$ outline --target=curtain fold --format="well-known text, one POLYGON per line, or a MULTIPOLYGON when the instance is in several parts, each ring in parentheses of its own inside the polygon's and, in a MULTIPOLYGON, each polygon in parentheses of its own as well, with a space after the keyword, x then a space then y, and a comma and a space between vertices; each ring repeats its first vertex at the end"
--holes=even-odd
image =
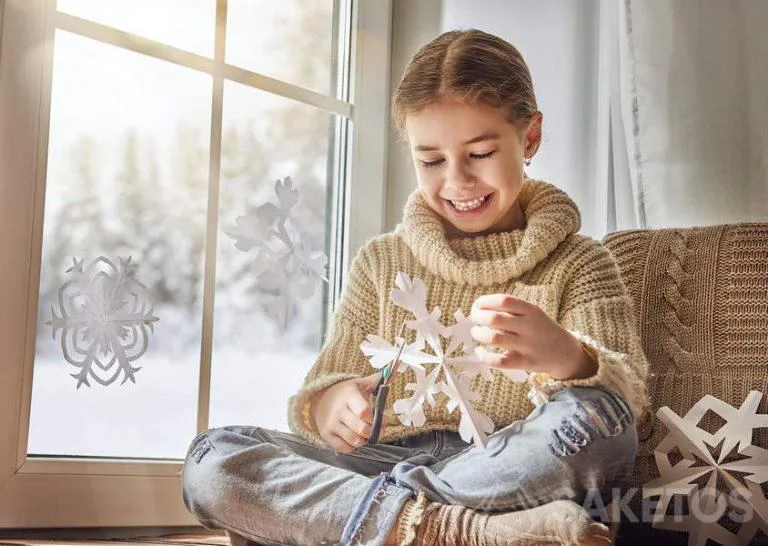
POLYGON ((768 42, 760 25, 768 20, 768 2, 757 0, 733 0, 726 2, 695 0, 625 0, 621 3, 601 0, 599 89, 608 97, 607 119, 597 117, 600 130, 596 148, 599 192, 605 195, 604 222, 608 232, 617 229, 679 227, 753 221, 768 221, 768 42))

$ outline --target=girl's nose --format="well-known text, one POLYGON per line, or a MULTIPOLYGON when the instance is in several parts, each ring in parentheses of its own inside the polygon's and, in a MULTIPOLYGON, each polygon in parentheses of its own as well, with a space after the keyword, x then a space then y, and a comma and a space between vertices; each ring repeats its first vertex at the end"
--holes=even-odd
POLYGON ((450 187, 461 188, 461 187, 472 183, 472 176, 467 167, 462 161, 453 161, 449 163, 445 176, 446 175, 445 184, 450 187))

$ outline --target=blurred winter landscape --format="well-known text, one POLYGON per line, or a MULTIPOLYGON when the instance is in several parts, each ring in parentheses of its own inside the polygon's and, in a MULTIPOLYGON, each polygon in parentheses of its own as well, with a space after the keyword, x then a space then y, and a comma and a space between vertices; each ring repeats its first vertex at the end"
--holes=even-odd
MULTIPOLYGON (((58 30, 56 34, 39 305, 28 454, 115 457, 183 458, 195 433, 200 359, 205 241, 208 200, 211 76, 58 30), (74 258, 87 264, 101 255, 116 261, 131 256, 137 280, 146 286, 146 296, 157 318, 146 353, 132 364, 138 368, 136 383, 116 381, 104 387, 95 382, 77 389, 76 368, 65 361, 60 332, 54 340, 50 321, 74 258)), ((312 246, 326 253, 328 185, 329 137, 337 120, 326 112, 232 82, 225 82, 212 363, 210 425, 247 424, 287 430, 286 399, 300 387, 321 346, 326 285, 318 281, 311 299, 294 301, 292 319, 285 329, 264 309, 275 296, 259 288, 253 253, 238 250, 224 230, 265 202, 275 202, 274 181, 290 176, 299 194, 298 215, 312 237, 312 246)), ((327 94, 332 92, 331 1, 304 0, 259 4, 258 13, 252 2, 230 0, 227 61, 327 94)), ((207 0, 136 1, 123 13, 99 0, 59 0, 59 9, 203 55, 212 55, 214 1, 207 0)))

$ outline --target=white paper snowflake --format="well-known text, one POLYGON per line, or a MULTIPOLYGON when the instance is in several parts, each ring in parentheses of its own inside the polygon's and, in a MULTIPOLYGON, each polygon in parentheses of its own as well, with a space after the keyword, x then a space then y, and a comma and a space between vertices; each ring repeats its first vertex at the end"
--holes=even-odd
POLYGON ((266 291, 275 293, 275 297, 266 309, 284 328, 289 320, 293 298, 306 299, 313 296, 317 279, 327 282, 326 273, 327 255, 310 247, 309 236, 292 210, 299 200, 298 191, 293 188, 291 177, 286 177, 284 181, 276 180, 275 189, 279 205, 268 203, 259 206, 254 214, 236 217, 235 225, 224 230, 227 235, 236 240, 235 247, 245 252, 255 249, 256 255, 254 259, 258 273, 258 285, 266 291))
MULTIPOLYGON (((391 291, 390 296, 394 303, 412 313, 415 319, 406 322, 407 327, 416 330, 416 342, 404 346, 400 359, 399 373, 403 373, 410 369, 414 371, 417 382, 407 384, 406 389, 414 393, 411 397, 394 401, 393 408, 403 425, 407 426, 422 427, 426 421, 423 404, 427 400, 433 408, 437 404, 433 396, 441 391, 448 396, 447 410, 452 413, 458 407, 461 413, 459 432, 462 439, 468 443, 473 441, 484 449, 487 443, 487 435, 493 432, 494 424, 491 418, 472 407, 481 395, 471 390, 470 381, 480 373, 486 380, 493 380, 492 369, 474 353, 476 345, 471 334, 471 328, 475 324, 458 309, 454 312, 455 324, 446 327, 440 322, 441 310, 437 306, 430 312, 427 308, 427 293, 425 283, 419 278, 410 279, 408 275, 401 272, 396 277, 395 283, 398 288, 391 291), (427 365, 436 366, 428 372, 427 365)), ((386 366, 396 358, 397 348, 405 341, 398 337, 393 345, 381 337, 372 334, 359 346, 374 368, 380 369, 386 366)), ((498 369, 512 380, 522 382, 526 380, 528 375, 525 371, 510 369, 498 369)))
POLYGON ((706 545, 708 538, 726 546, 747 545, 760 528, 768 534, 768 502, 760 486, 768 480, 768 450, 752 445, 752 435, 755 428, 768 427, 768 415, 755 413, 764 394, 758 391, 751 391, 740 408, 736 408, 710 395, 703 396, 682 418, 666 406, 659 409, 657 415, 670 431, 659 444, 654 453, 660 477, 643 485, 643 497, 660 496, 653 520, 653 527, 690 533, 688 545, 706 545), (739 514, 743 521, 736 535, 724 528, 712 515, 723 511, 730 504, 741 504, 732 508, 735 513, 740 513, 742 507, 749 506, 748 514, 739 514), (683 515, 667 516, 666 512, 674 495, 685 495, 696 512, 683 515), (709 409, 727 421, 719 430, 712 434, 698 427, 699 422, 709 409), (729 485, 732 498, 716 489, 718 474, 729 485), (737 444, 739 454, 746 458, 726 463, 722 462, 737 444), (683 459, 672 466, 669 454, 677 447, 683 459), (701 489, 694 481, 709 473, 707 485, 701 489), (715 448, 722 443, 719 454, 716 459, 708 446, 715 448), (733 472, 745 473, 743 484, 733 472))
POLYGON ((103 386, 111 384, 123 373, 122 384, 129 380, 136 382, 134 374, 142 368, 130 365, 147 351, 149 334, 153 331, 153 323, 160 319, 152 314, 152 306, 147 302, 146 287, 135 278, 130 256, 126 259, 118 258, 118 267, 109 259, 102 256, 92 261, 87 268, 83 268, 84 260, 73 259, 74 266, 67 270, 71 277, 60 287, 58 294, 59 314, 51 307, 52 319, 45 324, 52 326, 53 338, 61 329, 61 346, 66 361, 81 370, 71 376, 77 379, 77 389, 82 385, 90 386, 89 376, 103 386))

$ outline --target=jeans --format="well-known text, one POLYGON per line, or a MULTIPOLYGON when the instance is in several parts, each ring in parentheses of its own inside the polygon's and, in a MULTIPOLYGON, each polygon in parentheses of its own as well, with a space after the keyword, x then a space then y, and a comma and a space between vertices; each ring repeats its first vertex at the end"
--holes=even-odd
POLYGON ((584 504, 588 496, 606 504, 613 489, 622 486, 633 470, 638 441, 630 409, 617 393, 601 386, 578 386, 561 390, 525 417, 489 435, 486 449, 464 442, 456 431, 432 430, 385 444, 364 445, 347 454, 312 444, 297 434, 249 426, 227 426, 208 430, 193 439, 183 469, 183 499, 189 511, 207 528, 223 528, 262 544, 295 545, 382 545, 405 502, 423 490, 429 500, 449 504, 457 504, 487 512, 521 510, 559 499, 571 499, 584 504))

